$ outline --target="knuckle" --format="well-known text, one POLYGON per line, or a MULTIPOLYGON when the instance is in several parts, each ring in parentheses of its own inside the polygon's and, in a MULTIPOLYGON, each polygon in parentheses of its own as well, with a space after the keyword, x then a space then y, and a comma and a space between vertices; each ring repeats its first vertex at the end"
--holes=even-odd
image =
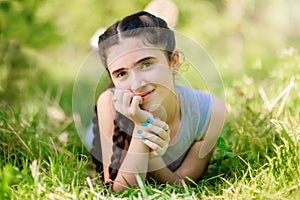
POLYGON ((132 107, 128 109, 128 113, 130 117, 131 115, 131 117, 135 115, 135 108, 132 108, 132 107))
POLYGON ((158 127, 157 128, 157 133, 160 135, 164 134, 162 133, 164 132, 162 128, 158 127))

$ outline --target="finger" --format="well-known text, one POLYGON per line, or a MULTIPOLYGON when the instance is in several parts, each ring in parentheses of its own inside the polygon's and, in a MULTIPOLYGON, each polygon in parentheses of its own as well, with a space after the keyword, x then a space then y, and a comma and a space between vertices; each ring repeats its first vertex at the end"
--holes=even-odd
POLYGON ((151 153, 151 155, 158 156, 163 156, 165 153, 167 149, 167 146, 161 147, 154 143, 146 139, 143 140, 144 144, 145 144, 152 150, 151 153))
POLYGON ((118 99, 118 94, 117 96, 118 91, 119 90, 115 89, 111 91, 113 92, 112 100, 114 102, 116 102, 118 99))
POLYGON ((143 123, 142 125, 145 126, 147 126, 147 130, 149 130, 149 131, 154 133, 164 140, 168 142, 169 142, 169 132, 160 127, 153 125, 148 123, 148 124, 143 123))
POLYGON ((118 101, 118 91, 115 89, 113 92, 112 100, 114 107, 117 111, 120 111, 120 107, 118 101))
POLYGON ((163 156, 166 152, 167 148, 159 148, 158 150, 150 152, 155 156, 163 156))
POLYGON ((131 100, 128 100, 128 94, 130 97, 130 93, 131 94, 129 90, 119 89, 115 89, 114 92, 113 96, 113 100, 114 108, 119 112, 126 116, 128 115, 128 113, 129 103, 125 104, 123 103, 126 102, 126 98, 128 102, 129 101, 131 100))
POLYGON ((169 143, 165 141, 157 135, 153 133, 145 131, 143 131, 141 135, 141 136, 147 140, 149 140, 151 142, 156 144, 160 147, 162 147, 168 144, 169 143))
POLYGON ((123 94, 123 105, 127 106, 128 108, 130 106, 130 102, 132 98, 133 94, 134 93, 127 92, 123 94))
POLYGON ((170 130, 169 129, 169 127, 167 123, 163 121, 158 118, 153 118, 155 119, 151 118, 149 118, 148 117, 147 122, 156 126, 160 127, 166 131, 170 130))
POLYGON ((140 105, 139 107, 141 100, 142 102, 142 97, 138 96, 134 96, 133 98, 132 96, 132 101, 130 106, 129 109, 129 113, 131 117, 137 116, 139 113, 141 109, 140 110, 140 105))
POLYGON ((156 151, 152 151, 150 154, 150 156, 157 157, 159 156, 159 153, 156 151))
POLYGON ((134 107, 139 107, 139 104, 143 103, 142 102, 142 97, 138 96, 133 96, 132 99, 132 105, 136 106, 134 107))
POLYGON ((117 102, 123 103, 123 97, 125 93, 132 93, 128 90, 124 89, 114 89, 114 92, 113 99, 117 99, 119 101, 117 102))
POLYGON ((122 103, 122 96, 123 98, 122 92, 123 91, 119 89, 115 89, 113 97, 113 101, 116 102, 120 103, 121 101, 122 103))
POLYGON ((156 151, 160 149, 161 147, 158 145, 147 139, 143 139, 143 141, 151 150, 156 151))

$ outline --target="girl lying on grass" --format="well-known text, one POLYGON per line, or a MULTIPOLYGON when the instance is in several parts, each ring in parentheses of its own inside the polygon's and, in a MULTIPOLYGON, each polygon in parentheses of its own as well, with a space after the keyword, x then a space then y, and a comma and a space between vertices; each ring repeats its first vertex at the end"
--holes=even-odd
POLYGON ((126 17, 110 26, 99 38, 99 52, 102 62, 109 74, 113 85, 103 92, 98 98, 96 108, 96 116, 93 129, 94 135, 93 147, 91 153, 101 158, 97 163, 97 170, 103 173, 103 179, 107 184, 111 184, 113 190, 120 190, 135 186, 137 182, 136 176, 141 176, 143 180, 152 179, 160 183, 168 183, 181 184, 183 179, 186 183, 190 183, 189 178, 196 181, 204 173, 213 153, 216 141, 223 128, 226 116, 226 110, 224 102, 210 94, 187 87, 175 85, 173 76, 178 71, 180 55, 175 48, 175 41, 174 32, 169 28, 164 20, 146 12, 142 11, 126 17))

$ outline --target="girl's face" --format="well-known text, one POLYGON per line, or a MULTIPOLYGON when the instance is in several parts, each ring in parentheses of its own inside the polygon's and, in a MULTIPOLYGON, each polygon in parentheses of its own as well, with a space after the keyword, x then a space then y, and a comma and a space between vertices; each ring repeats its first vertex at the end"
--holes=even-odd
POLYGON ((178 55, 173 57, 171 61, 169 61, 164 51, 161 49, 145 44, 138 36, 121 40, 118 44, 109 48, 106 54, 108 68, 112 81, 116 88, 128 90, 135 95, 141 96, 144 102, 140 105, 145 109, 154 104, 160 104, 169 97, 172 91, 174 95, 175 89, 173 79, 173 71, 178 65, 178 55))

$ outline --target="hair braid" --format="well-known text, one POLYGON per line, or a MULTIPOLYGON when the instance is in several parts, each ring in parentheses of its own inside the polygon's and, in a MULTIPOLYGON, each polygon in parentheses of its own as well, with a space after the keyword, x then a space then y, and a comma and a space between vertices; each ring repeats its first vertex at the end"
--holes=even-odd
POLYGON ((127 134, 120 130, 115 121, 114 119, 115 128, 114 130, 113 141, 113 145, 112 149, 113 153, 111 159, 111 163, 109 167, 109 177, 111 180, 115 180, 116 177, 121 164, 122 151, 124 148, 126 135, 127 134))
MULTIPOLYGON (((113 144, 112 151, 113 149, 113 154, 111 158, 111 163, 109 167, 109 179, 114 180, 115 180, 116 177, 121 164, 122 150, 123 150, 125 145, 125 141, 129 142, 130 144, 132 132, 134 128, 134 123, 123 115, 118 112, 116 114, 116 118, 114 121, 114 134, 112 140, 113 140, 113 144)), ((95 115, 93 118, 93 135, 94 133, 93 141, 93 145, 90 151, 91 155, 92 155, 92 159, 96 166, 96 171, 103 174, 102 152, 100 138, 100 132, 98 123, 97 108, 95 105, 95 115)), ((101 177, 102 181, 104 181, 104 177, 102 175, 101 177)))
MULTIPOLYGON (((141 38, 145 44, 154 45, 164 50, 168 58, 171 59, 171 56, 175 48, 175 41, 174 32, 168 28, 167 23, 162 19, 151 14, 147 12, 142 11, 126 17, 110 26, 103 34, 99 36, 98 46, 99 55, 104 66, 108 71, 107 54, 107 49, 116 44, 124 38, 142 36, 141 38)), ((126 141, 130 144, 132 134, 134 127, 134 123, 128 118, 117 112, 115 117, 114 124, 113 145, 112 149, 113 153, 111 159, 111 163, 109 167, 109 178, 113 181, 116 177, 119 169, 121 165, 121 159, 123 151, 126 141)), ((103 165, 102 168, 103 171, 103 165)))
POLYGON ((115 129, 114 127, 113 144, 112 150, 113 152, 111 159, 111 163, 109 167, 109 178, 114 181, 116 177, 121 164, 121 160, 122 154, 125 144, 125 139, 129 143, 130 143, 133 129, 134 127, 134 123, 129 119, 120 113, 119 112, 115 113, 117 114, 116 118, 114 121, 115 129))

